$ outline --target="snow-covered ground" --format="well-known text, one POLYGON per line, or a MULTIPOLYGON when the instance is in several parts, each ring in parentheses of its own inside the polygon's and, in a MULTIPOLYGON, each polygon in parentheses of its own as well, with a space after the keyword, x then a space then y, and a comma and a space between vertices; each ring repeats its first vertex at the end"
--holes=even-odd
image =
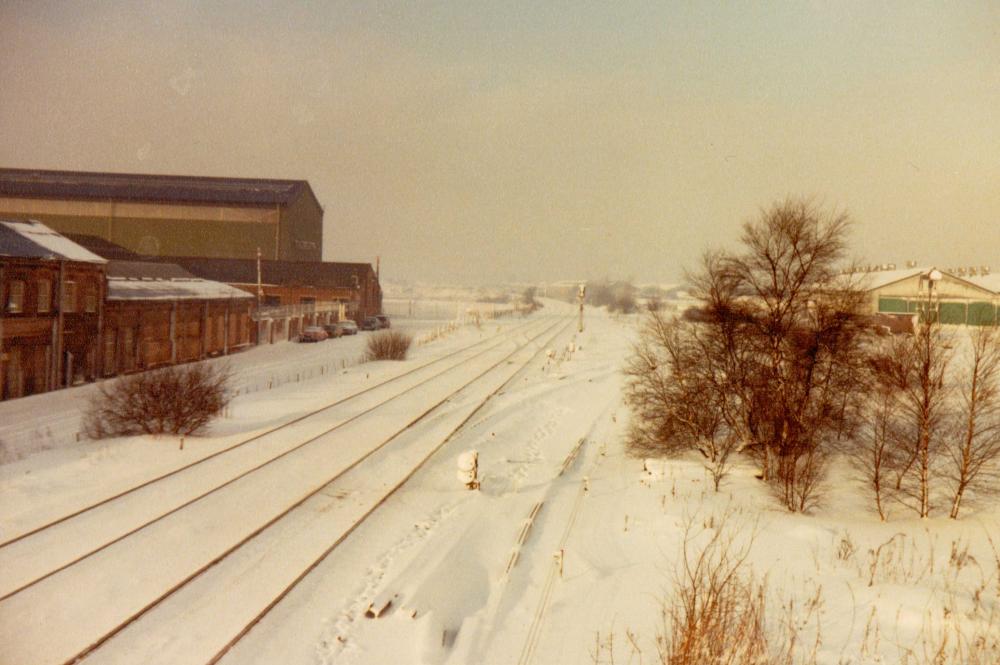
MULTIPOLYGON (((686 528, 693 537, 691 552, 719 529, 750 549, 744 572, 766 584, 768 633, 796 637, 798 663, 969 663, 960 655, 934 661, 935 647, 968 648, 977 635, 995 647, 1000 631, 1000 511, 994 501, 973 502, 962 520, 896 518, 881 524, 848 468, 834 466, 823 505, 811 515, 789 515, 756 479, 752 465, 737 465, 717 494, 696 458, 645 463, 624 454, 628 412, 621 402, 622 364, 635 330, 635 318, 614 318, 588 308, 585 332, 562 326, 573 309, 552 302, 541 315, 461 330, 419 348, 406 364, 378 363, 350 367, 238 397, 230 416, 179 452, 175 440, 137 438, 82 445, 85 452, 49 451, 0 467, 0 525, 11 534, 219 449, 236 440, 491 335, 497 347, 458 367, 371 419, 358 419, 280 469, 251 474, 193 511, 187 509, 0 603, 0 664, 51 661, 23 659, 29 639, 45 653, 60 654, 59 643, 87 644, 94 615, 124 618, 292 503, 301 485, 318 486, 334 469, 349 469, 282 519, 156 606, 91 654, 86 662, 203 663, 225 650, 221 663, 396 664, 658 662, 656 639, 665 630, 660 605, 672 595, 686 528), (479 452, 481 489, 469 491, 455 478, 458 455, 473 449, 479 452), (403 423, 465 383, 465 387, 413 428, 391 437, 403 423), (502 390, 448 439, 484 396, 503 384, 502 390), (347 467, 382 440, 387 441, 357 466, 347 467), (281 595, 259 622, 247 625, 281 595), (519 351, 515 346, 546 333, 519 351)), ((118 529, 152 504, 170 505, 196 490, 192 481, 103 518, 118 529)), ((101 532, 96 523, 48 542, 42 550, 57 550, 101 532)), ((364 410, 360 403, 309 425, 318 429, 364 410)), ((45 551, 18 559, 17 565, 55 566, 45 551)), ((254 454, 271 454, 285 443, 264 439, 254 454)), ((233 461, 211 473, 224 474, 243 467, 233 461)))

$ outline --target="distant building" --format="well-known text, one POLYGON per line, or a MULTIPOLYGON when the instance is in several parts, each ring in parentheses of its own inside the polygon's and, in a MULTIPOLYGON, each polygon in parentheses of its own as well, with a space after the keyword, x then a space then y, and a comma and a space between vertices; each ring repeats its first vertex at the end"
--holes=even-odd
MULTIPOLYGON (((359 321, 382 311, 382 292, 377 273, 368 263, 277 261, 262 259, 260 263, 261 272, 259 307, 255 308, 253 318, 260 323, 255 332, 255 342, 271 343, 295 338, 304 326, 329 323, 346 317, 359 321)), ((109 261, 167 262, 181 267, 191 274, 203 279, 225 283, 257 298, 258 290, 257 260, 195 257, 143 257, 127 249, 97 237, 70 233, 69 238, 109 261)))
POLYGON ((320 261, 322 252, 323 211, 307 180, 286 180, 126 174, 17 169, 0 169, 0 219, 36 219, 59 232, 93 235, 144 256, 187 256, 255 259, 258 247, 268 260, 320 261))
POLYGON ((868 292, 868 313, 898 316, 920 316, 930 304, 931 310, 937 312, 941 323, 953 325, 994 325, 1000 322, 997 311, 1000 306, 1000 279, 990 273, 971 276, 958 276, 949 271, 937 269, 941 276, 931 293, 929 289, 929 276, 935 267, 913 267, 903 269, 879 270, 851 275, 850 279, 868 292))
MULTIPOLYGON (((382 292, 377 273, 369 263, 269 261, 263 259, 260 264, 260 305, 254 317, 260 321, 259 343, 268 343, 295 338, 303 327, 348 318, 360 321, 382 311, 382 292)), ((172 256, 171 260, 199 277, 226 283, 252 294, 257 295, 257 262, 239 259, 209 259, 172 256)))

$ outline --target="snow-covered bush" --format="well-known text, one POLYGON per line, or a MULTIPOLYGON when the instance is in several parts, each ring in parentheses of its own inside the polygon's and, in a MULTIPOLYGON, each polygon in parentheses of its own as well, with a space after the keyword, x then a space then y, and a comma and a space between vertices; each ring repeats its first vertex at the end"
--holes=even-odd
POLYGON ((101 384, 85 409, 83 420, 85 431, 92 439, 137 434, 160 434, 191 435, 199 432, 224 409, 230 400, 229 388, 230 372, 224 365, 206 363, 196 363, 175 366, 129 375, 101 384))
POLYGON ((368 338, 366 356, 369 361, 380 360, 405 360, 412 341, 411 335, 394 330, 375 333, 368 338))

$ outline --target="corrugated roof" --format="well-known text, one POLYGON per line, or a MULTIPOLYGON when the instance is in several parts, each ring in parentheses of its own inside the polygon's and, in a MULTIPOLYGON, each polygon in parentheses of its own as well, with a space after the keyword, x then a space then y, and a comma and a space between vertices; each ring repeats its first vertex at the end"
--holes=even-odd
POLYGON ((80 262, 104 264, 106 260, 39 222, 34 220, 14 221, 0 220, 0 255, 13 257, 76 261, 80 262))
POLYGON ((133 261, 110 261, 107 268, 108 300, 203 300, 208 299, 253 298, 251 294, 226 284, 197 277, 175 264, 159 262, 133 261))
POLYGON ((229 299, 247 299, 254 298, 251 294, 228 285, 208 280, 196 279, 133 279, 117 277, 109 277, 107 282, 108 286, 107 300, 206 300, 229 299))
POLYGON ((165 175, 14 169, 0 169, 0 195, 39 198, 54 198, 197 203, 221 203, 251 205, 287 204, 306 191, 315 199, 308 182, 304 180, 255 179, 165 175))

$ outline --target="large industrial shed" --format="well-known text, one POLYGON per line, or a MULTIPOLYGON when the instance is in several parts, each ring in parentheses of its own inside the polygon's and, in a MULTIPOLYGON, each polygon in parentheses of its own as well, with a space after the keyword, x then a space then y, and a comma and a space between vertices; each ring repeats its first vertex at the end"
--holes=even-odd
POLYGON ((270 260, 321 261, 323 210, 307 181, 106 173, 16 169, 0 169, 0 218, 38 220, 59 232, 97 236, 144 256, 189 256, 255 259, 258 249, 270 260))
POLYGON ((998 312, 1000 305, 1000 284, 993 275, 957 276, 947 271, 937 269, 941 276, 931 291, 929 275, 936 269, 925 267, 914 267, 905 269, 881 270, 853 276, 869 295, 869 313, 900 316, 916 315, 921 316, 930 303, 931 311, 937 311, 941 323, 955 325, 995 325, 999 323, 998 312))

